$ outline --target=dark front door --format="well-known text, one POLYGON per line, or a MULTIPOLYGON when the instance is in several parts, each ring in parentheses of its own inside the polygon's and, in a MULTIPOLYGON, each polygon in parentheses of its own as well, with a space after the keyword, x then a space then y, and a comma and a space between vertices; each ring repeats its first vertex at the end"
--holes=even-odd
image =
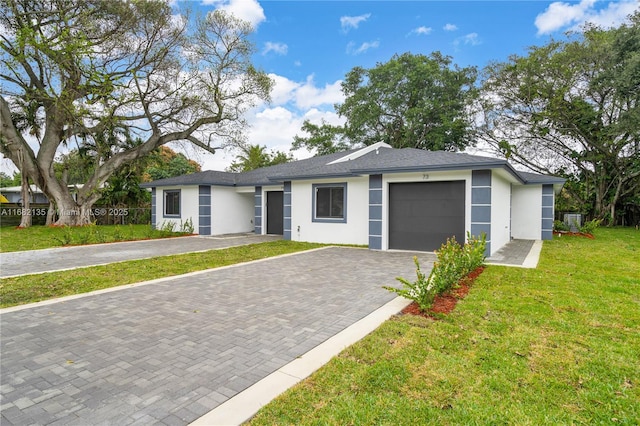
POLYGON ((266 193, 267 195, 267 234, 274 234, 283 235, 283 191, 270 191, 266 193))
POLYGON ((448 238, 455 236, 457 241, 462 245, 465 240, 465 181, 444 181, 441 182, 391 183, 389 189, 389 249, 399 249, 429 251, 438 249, 448 238))

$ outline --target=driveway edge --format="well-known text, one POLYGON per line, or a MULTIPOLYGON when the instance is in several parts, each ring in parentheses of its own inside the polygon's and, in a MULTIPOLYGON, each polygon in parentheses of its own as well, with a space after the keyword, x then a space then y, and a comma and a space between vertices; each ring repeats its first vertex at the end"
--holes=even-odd
POLYGON ((401 297, 397 297, 314 348, 308 352, 259 381, 191 423, 190 426, 231 425, 239 425, 253 417, 258 410, 282 393, 310 375, 347 347, 360 340, 377 328, 384 322, 410 304, 410 300, 401 297))
MULTIPOLYGON (((317 248, 278 255, 250 261, 190 272, 185 274, 169 276, 136 283, 125 284, 89 292, 60 297, 26 304, 8 307, 4 308, 0 308, 0 315, 32 308, 70 301, 73 300, 127 289, 136 287, 174 280, 186 277, 204 274, 212 271, 225 269, 262 262, 283 257, 293 256, 297 254, 310 252, 327 249, 334 246, 327 246, 317 248)), ((223 250, 221 249, 212 249, 206 251, 223 250)), ((113 265, 122 262, 112 262, 113 265)))

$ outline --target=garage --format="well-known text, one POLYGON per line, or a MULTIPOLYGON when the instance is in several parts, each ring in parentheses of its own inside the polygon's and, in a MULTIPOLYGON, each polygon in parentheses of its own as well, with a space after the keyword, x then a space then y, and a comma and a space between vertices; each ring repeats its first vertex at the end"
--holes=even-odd
POLYGON ((461 243, 465 241, 465 181, 455 181, 393 183, 389 184, 389 249, 395 249, 429 251, 437 250, 450 236, 455 236, 456 240, 461 243))

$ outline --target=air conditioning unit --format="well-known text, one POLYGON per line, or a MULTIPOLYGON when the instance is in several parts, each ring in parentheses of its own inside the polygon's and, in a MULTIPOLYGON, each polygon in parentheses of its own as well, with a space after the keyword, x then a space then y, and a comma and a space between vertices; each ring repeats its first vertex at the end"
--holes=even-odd
POLYGON ((582 225, 582 216, 583 215, 574 213, 572 214, 564 214, 564 224, 569 227, 570 231, 573 232, 578 232, 580 228, 582 225))

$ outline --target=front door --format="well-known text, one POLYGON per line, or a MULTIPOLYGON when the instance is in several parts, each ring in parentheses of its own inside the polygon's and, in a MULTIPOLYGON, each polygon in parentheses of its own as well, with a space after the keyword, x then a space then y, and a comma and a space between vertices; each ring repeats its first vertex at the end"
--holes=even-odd
POLYGON ((283 191, 267 191, 267 204, 266 208, 267 212, 267 234, 274 234, 283 235, 283 191))

